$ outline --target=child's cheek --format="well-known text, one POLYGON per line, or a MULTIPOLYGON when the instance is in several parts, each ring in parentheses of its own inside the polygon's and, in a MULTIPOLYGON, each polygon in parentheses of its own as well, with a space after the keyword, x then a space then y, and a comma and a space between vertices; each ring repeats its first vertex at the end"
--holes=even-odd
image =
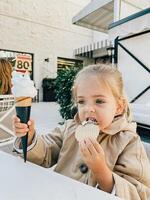
POLYGON ((81 109, 78 108, 78 112, 79 118, 81 122, 84 121, 84 114, 81 109))

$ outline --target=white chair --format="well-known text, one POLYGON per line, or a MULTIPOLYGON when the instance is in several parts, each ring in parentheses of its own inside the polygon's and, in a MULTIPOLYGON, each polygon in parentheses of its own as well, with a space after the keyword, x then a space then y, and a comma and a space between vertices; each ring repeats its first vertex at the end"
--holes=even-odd
POLYGON ((15 113, 15 101, 13 95, 0 95, 0 148, 2 149, 7 148, 4 146, 8 146, 13 143, 15 137, 14 135, 12 121, 12 117, 15 113))

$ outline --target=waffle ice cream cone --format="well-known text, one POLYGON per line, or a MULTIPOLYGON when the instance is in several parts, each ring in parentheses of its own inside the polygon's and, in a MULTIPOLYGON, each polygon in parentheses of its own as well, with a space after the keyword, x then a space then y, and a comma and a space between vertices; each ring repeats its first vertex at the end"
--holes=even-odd
POLYGON ((79 142, 87 138, 90 138, 97 139, 98 136, 100 131, 99 126, 93 123, 85 122, 87 123, 78 126, 75 133, 75 137, 77 140, 79 142))
POLYGON ((22 123, 27 123, 30 118, 30 113, 32 101, 32 98, 28 97, 17 97, 15 98, 16 104, 15 103, 16 109, 16 111, 17 115, 20 119, 22 123))
MULTIPOLYGON (((12 92, 15 98, 16 106, 16 111, 17 115, 20 119, 20 122, 23 123, 27 124, 30 118, 30 113, 31 109, 32 99, 33 98, 37 95, 37 91, 32 80, 31 81, 30 77, 28 73, 25 73, 25 74, 14 71, 12 75, 12 82, 13 86, 12 88, 12 92)), ((25 136, 21 137, 21 141, 24 158, 25 163, 26 161, 27 155, 28 137, 28 132, 25 136)))
MULTIPOLYGON (((21 119, 19 120, 23 123, 26 123, 27 125, 27 121, 28 122, 30 118, 30 114, 31 108, 32 98, 28 97, 17 97, 19 98, 15 98, 16 102, 16 110, 17 116, 21 119)), ((25 163, 27 158, 27 154, 28 138, 28 132, 25 136, 21 137, 21 143, 23 151, 24 159, 25 163)))
POLYGON ((16 105, 16 107, 24 107, 31 106, 32 102, 32 98, 30 97, 16 97, 15 99, 16 105))

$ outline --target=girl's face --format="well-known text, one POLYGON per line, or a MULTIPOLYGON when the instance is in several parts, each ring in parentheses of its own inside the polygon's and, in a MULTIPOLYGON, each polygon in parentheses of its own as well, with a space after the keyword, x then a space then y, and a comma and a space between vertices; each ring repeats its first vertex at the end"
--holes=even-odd
POLYGON ((114 116, 118 114, 118 106, 116 100, 111 91, 102 81, 98 80, 96 76, 93 76, 86 78, 79 80, 76 90, 77 103, 78 107, 78 111, 79 117, 81 122, 88 120, 96 121, 99 125, 100 129, 102 130, 108 127, 112 122, 114 118, 114 116))

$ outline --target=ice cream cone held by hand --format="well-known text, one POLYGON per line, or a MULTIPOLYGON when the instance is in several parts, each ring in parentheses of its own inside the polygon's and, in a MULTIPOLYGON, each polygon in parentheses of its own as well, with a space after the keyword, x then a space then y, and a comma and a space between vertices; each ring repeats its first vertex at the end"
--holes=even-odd
POLYGON ((28 97, 16 97, 15 99, 16 105, 16 107, 22 107, 31 106, 32 102, 32 98, 28 97))
MULTIPOLYGON (((34 87, 34 83, 30 78, 28 73, 22 74, 24 73, 14 71, 12 75, 12 82, 13 86, 12 88, 12 92, 15 97, 16 107, 16 111, 17 115, 20 119, 21 122, 27 124, 30 118, 30 114, 32 101, 32 97, 33 99, 37 94, 36 88, 34 87)), ((28 132, 26 135, 21 138, 22 148, 23 150, 24 160, 26 163, 27 152, 28 134, 28 132)))

